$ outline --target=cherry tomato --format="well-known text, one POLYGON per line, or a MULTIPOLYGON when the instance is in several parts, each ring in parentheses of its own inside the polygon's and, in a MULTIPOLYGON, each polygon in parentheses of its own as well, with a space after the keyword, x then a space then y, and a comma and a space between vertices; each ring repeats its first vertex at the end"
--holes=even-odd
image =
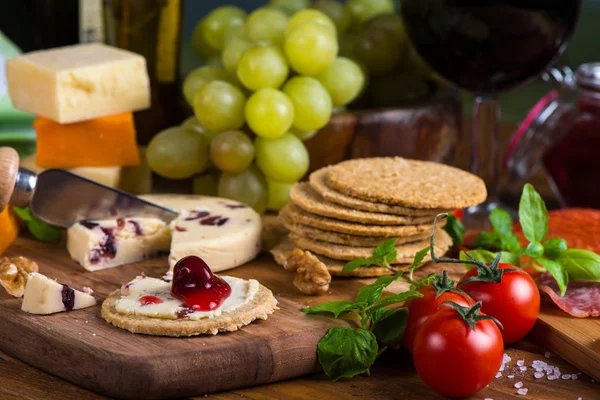
POLYGON ((429 317, 438 311, 441 304, 445 301, 453 301, 460 305, 468 307, 475 303, 472 299, 458 292, 452 291, 447 291, 441 294, 436 299, 437 289, 432 286, 424 286, 418 290, 424 297, 412 299, 405 302, 404 306, 408 308, 408 318, 403 338, 403 345, 412 355, 414 343, 418 330, 429 317))
POLYGON ((452 212, 453 217, 454 216, 461 221, 463 221, 464 210, 462 209, 457 209, 452 212))
MULTIPOLYGON (((472 282, 462 283, 466 278, 477 275, 477 268, 472 268, 461 279, 458 286, 475 300, 483 302, 482 312, 497 318, 503 326, 502 334, 505 344, 511 344, 521 339, 531 330, 537 319, 540 308, 540 295, 536 284, 530 275, 524 272, 505 272, 500 283, 486 282, 472 282)), ((518 269, 514 266, 500 263, 498 269, 518 269)))
POLYGON ((487 386, 494 378, 500 367, 502 362, 504 351, 502 336, 497 324, 490 320, 480 320, 474 323, 475 329, 472 329, 462 316, 454 309, 443 306, 425 322, 419 330, 414 345, 414 362, 417 372, 425 383, 441 395, 453 397, 464 397, 474 394, 487 386))

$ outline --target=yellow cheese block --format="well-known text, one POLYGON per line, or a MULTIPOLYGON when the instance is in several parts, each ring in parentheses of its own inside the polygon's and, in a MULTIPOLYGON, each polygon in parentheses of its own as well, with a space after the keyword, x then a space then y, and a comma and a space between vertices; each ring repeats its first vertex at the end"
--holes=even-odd
POLYGON ((0 255, 2 255, 13 242, 17 239, 19 231, 19 223, 16 217, 13 213, 10 207, 6 207, 0 214, 0 255))
POLYGON ((68 124, 59 124, 49 119, 42 117, 37 117, 33 124, 36 132, 37 142, 37 153, 36 164, 46 168, 70 168, 84 166, 89 167, 122 166, 140 165, 139 151, 136 142, 136 135, 132 113, 124 113, 81 122, 68 124))
POLYGON ((145 58, 137 54, 101 44, 83 44, 33 52, 9 59, 6 64, 8 89, 11 100, 15 108, 45 117, 59 123, 71 123, 148 108, 150 104, 150 87, 145 58))

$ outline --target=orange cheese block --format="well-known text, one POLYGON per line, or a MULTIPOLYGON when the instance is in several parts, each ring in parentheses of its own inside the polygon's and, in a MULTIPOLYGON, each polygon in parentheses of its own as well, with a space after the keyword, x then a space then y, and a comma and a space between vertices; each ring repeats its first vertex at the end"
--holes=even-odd
POLYGON ((20 225, 16 217, 13 213, 10 207, 6 207, 0 214, 0 255, 4 253, 9 246, 17 239, 20 225))
POLYGON ((136 135, 132 113, 126 113, 70 124, 60 124, 46 118, 38 116, 34 122, 37 138, 37 151, 36 164, 41 167, 47 168, 101 167, 110 166, 128 166, 140 164, 140 157, 136 141, 136 135))

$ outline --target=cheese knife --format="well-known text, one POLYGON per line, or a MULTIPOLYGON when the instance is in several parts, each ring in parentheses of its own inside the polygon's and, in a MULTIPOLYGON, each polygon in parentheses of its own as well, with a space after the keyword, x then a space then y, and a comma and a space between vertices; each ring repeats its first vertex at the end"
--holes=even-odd
POLYGON ((29 207, 32 214, 41 220, 49 224, 66 228, 78 221, 125 217, 153 217, 158 218, 168 223, 175 219, 178 214, 172 210, 152 203, 130 194, 98 183, 60 169, 50 169, 43 172, 38 175, 24 168, 19 168, 19 156, 14 149, 7 147, 0 147, 0 212, 9 204, 18 207, 29 207))

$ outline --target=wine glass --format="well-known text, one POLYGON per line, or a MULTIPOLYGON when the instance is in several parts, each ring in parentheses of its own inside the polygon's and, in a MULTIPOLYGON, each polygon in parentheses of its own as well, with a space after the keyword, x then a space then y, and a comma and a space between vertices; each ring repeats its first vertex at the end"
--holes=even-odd
POLYGON ((580 7, 580 0, 535 0, 519 2, 512 0, 401 0, 401 12, 408 36, 417 51, 441 77, 458 86, 474 93, 471 171, 484 179, 488 192, 488 198, 485 203, 465 210, 465 224, 472 229, 486 223, 489 212, 499 205, 498 194, 500 157, 498 132, 499 118, 498 96, 500 92, 514 88, 536 77, 563 51, 576 23, 580 7))

